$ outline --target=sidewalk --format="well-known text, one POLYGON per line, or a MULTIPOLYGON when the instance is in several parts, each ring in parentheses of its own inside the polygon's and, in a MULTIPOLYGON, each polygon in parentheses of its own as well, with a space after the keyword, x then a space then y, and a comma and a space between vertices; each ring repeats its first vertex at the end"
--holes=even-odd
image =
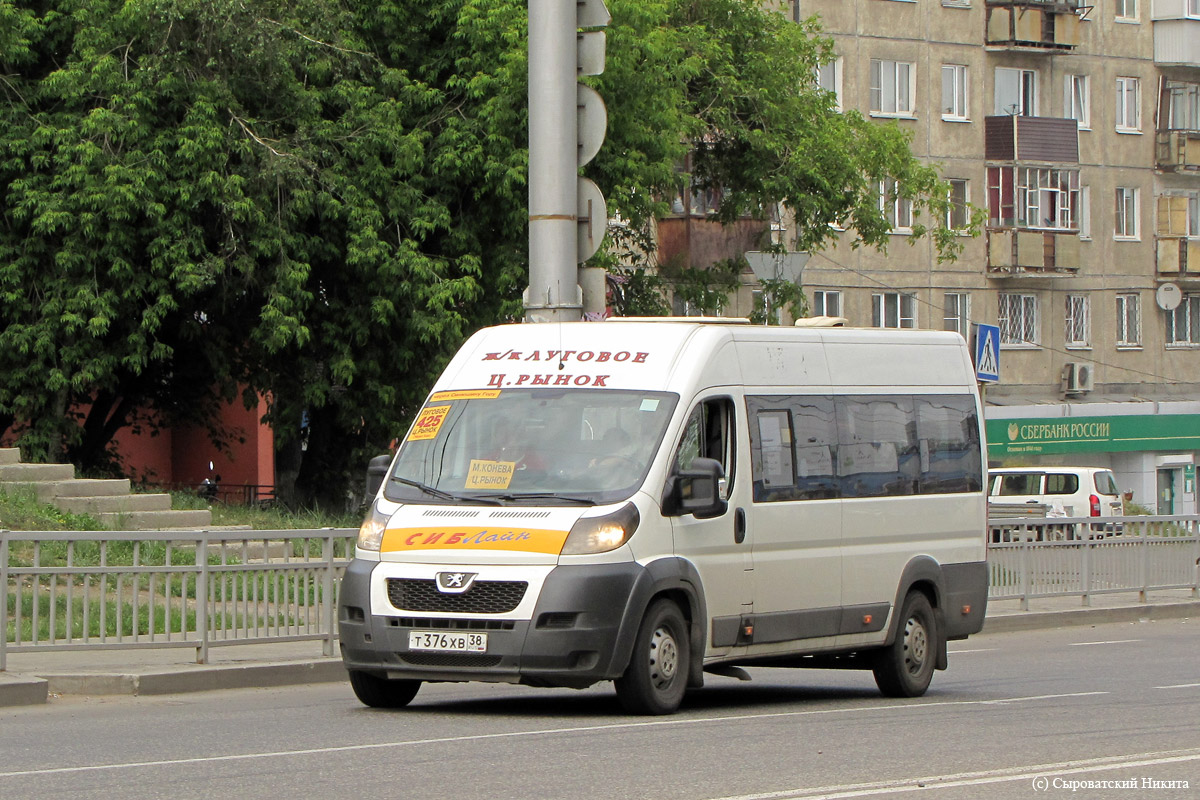
MULTIPOLYGON (((210 647, 208 664, 195 664, 195 648, 146 648, 125 650, 55 651, 36 653, 8 653, 8 670, 0 673, 0 707, 45 703, 51 695, 150 695, 223 689, 265 687, 345 680, 346 675, 339 656, 323 657, 320 641, 210 647)), ((1187 590, 1153 592, 1144 604, 1135 592, 1093 596, 1090 606, 1083 606, 1080 596, 1031 600, 1028 612, 1021 609, 1019 600, 990 601, 982 635, 1079 625, 1200 617, 1200 601, 1187 590)))

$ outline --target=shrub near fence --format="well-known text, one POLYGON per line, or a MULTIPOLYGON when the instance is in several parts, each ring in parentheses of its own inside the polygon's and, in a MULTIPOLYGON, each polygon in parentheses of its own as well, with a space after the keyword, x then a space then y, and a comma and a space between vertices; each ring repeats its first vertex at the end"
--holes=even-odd
POLYGON ((1200 597, 1200 515, 1175 516, 1142 516, 1107 518, 1098 526, 1093 518, 989 519, 989 599, 1020 599, 1022 608, 1027 609, 1029 599, 1065 595, 1079 595, 1086 606, 1094 594, 1137 592, 1143 602, 1149 590, 1190 589, 1194 597, 1200 597))
POLYGON ((269 641, 320 640, 325 654, 333 656, 336 633, 336 596, 338 580, 353 554, 355 529, 313 529, 216 533, 192 531, 139 532, 0 532, 0 581, 5 587, 5 602, 0 614, 0 670, 6 669, 6 654, 47 649, 118 649, 142 647, 195 647, 198 663, 207 663, 208 647, 269 641))

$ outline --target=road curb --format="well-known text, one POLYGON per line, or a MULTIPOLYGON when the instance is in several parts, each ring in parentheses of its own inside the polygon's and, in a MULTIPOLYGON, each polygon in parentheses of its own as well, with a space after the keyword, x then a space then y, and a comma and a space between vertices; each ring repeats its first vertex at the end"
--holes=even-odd
POLYGON ((47 702, 49 692, 48 683, 45 679, 23 675, 7 673, 0 673, 0 707, 43 704, 47 702))
POLYGON ((37 676, 47 681, 50 694, 89 695, 156 695, 243 688, 261 688, 346 680, 346 672, 340 658, 320 658, 322 659, 250 664, 180 666, 168 669, 120 673, 44 673, 37 676))
POLYGON ((1107 608, 1081 608, 1068 610, 1016 613, 985 617, 982 633, 989 634, 1121 622, 1133 622, 1200 617, 1200 602, 1150 604, 1107 608))

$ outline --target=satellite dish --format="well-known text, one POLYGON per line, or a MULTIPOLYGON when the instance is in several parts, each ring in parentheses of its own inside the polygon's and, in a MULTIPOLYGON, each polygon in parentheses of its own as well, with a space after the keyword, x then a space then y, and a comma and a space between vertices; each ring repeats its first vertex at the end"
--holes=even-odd
POLYGON ((1178 285, 1170 282, 1160 285, 1156 291, 1156 302, 1159 307, 1164 310, 1169 311, 1176 309, 1180 304, 1182 300, 1182 294, 1178 285))

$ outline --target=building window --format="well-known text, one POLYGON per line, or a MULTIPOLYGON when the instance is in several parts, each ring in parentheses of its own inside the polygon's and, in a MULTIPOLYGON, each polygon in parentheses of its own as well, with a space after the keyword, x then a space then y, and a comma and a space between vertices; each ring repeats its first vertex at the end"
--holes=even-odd
POLYGON ((1200 130, 1200 83, 1192 83, 1167 81, 1164 89, 1166 130, 1200 130))
POLYGON ((1076 119, 1079 129, 1090 129, 1090 123, 1089 81, 1087 75, 1068 74, 1065 80, 1064 110, 1067 118, 1076 119))
POLYGON ((1116 299, 1117 305, 1117 347, 1134 347, 1141 346, 1140 294, 1118 294, 1116 299))
POLYGON ((1126 187, 1117 187, 1115 192, 1116 216, 1114 235, 1115 239, 1122 239, 1135 240, 1139 238, 1140 232, 1138 224, 1138 207, 1139 193, 1136 188, 1126 187))
POLYGON ((835 99, 835 107, 840 112, 843 108, 843 60, 840 56, 831 61, 818 67, 817 74, 817 83, 821 89, 831 92, 835 99))
POLYGON ((994 112, 998 116, 1008 115, 1037 116, 1037 73, 1033 70, 1008 68, 996 68, 995 75, 994 112))
POLYGON ((916 327, 916 299, 913 295, 897 292, 872 294, 872 326, 880 328, 911 329, 916 327))
POLYGON ((994 226, 1066 230, 1075 230, 1079 195, 1079 169, 1057 169, 1033 167, 988 167, 988 198, 989 224, 994 226))
POLYGON ((1116 0, 1116 19, 1124 21, 1136 21, 1138 13, 1137 4, 1137 0, 1116 0))
POLYGON ((1190 17, 1200 17, 1200 0, 1188 0, 1187 15, 1190 17))
POLYGON ((902 197, 899 184, 895 181, 880 181, 878 185, 879 207, 881 212, 888 221, 892 232, 903 233, 911 232, 913 220, 913 201, 909 198, 902 197))
POLYGON ((1156 233, 1161 236, 1195 238, 1200 236, 1200 195, 1193 193, 1183 194, 1160 195, 1157 200, 1157 216, 1156 233))
POLYGON ((1140 79, 1131 77, 1117 77, 1116 82, 1116 130, 1125 132, 1140 131, 1141 126, 1140 111, 1140 79))
POLYGON ((874 59, 870 60, 870 109, 873 114, 893 116, 911 116, 913 112, 915 65, 911 63, 874 59))
POLYGON ((1186 345, 1191 346, 1200 345, 1200 294, 1188 294, 1183 297, 1181 304, 1166 313, 1166 340, 1168 345, 1186 345))
POLYGON ((949 120, 967 120, 969 115, 968 111, 967 78, 967 67, 963 65, 943 64, 942 69, 942 118, 949 120))
POLYGON ((1037 344, 1037 297, 1034 295, 999 293, 998 323, 1000 330, 1001 343, 1013 345, 1037 344))
POLYGON ((842 300, 840 291, 822 290, 815 290, 812 295, 811 314, 815 316, 825 316, 838 317, 842 316, 842 300))
POLYGON ((1080 238, 1086 240, 1092 239, 1091 220, 1090 197, 1090 186, 1081 186, 1078 196, 1078 209, 1076 223, 1078 226, 1080 238))
POLYGON ((969 223, 969 184, 967 180, 961 179, 948 179, 949 187, 949 206, 947 210, 946 227, 952 230, 965 230, 969 223))
POLYGON ((1065 345, 1073 347, 1081 347, 1090 345, 1090 305, 1088 295, 1068 294, 1066 298, 1065 319, 1065 345))
POLYGON ((954 331, 960 333, 964 338, 968 338, 970 330, 970 295, 966 293, 947 292, 944 296, 944 312, 943 329, 947 331, 954 331))

